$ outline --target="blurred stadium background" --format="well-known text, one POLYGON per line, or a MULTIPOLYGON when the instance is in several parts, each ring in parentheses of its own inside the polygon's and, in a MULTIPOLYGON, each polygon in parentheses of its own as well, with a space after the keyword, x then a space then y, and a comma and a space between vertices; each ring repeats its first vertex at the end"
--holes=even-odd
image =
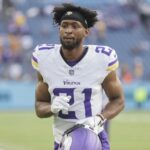
POLYGON ((0 0, 0 150, 53 150, 52 123, 52 119, 39 119, 35 116, 34 109, 34 93, 36 82, 36 73, 32 68, 30 62, 31 54, 34 48, 37 44, 48 43, 59 43, 59 38, 57 34, 58 29, 53 24, 51 13, 54 6, 59 4, 62 2, 71 2, 97 10, 99 19, 99 21, 91 31, 89 36, 84 43, 108 45, 116 49, 120 62, 120 66, 118 73, 123 85, 126 99, 126 106, 124 112, 112 121, 110 127, 110 138, 112 150, 150 150, 150 65, 149 67, 150 60, 150 0, 97 0, 93 1, 81 0, 16 0, 0 0))

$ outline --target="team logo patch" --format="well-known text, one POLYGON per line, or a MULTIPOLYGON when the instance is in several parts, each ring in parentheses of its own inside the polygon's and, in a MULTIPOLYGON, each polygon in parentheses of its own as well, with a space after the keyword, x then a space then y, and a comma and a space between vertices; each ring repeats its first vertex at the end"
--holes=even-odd
POLYGON ((69 11, 65 14, 68 15, 72 15, 74 13, 71 11, 69 11))
POLYGON ((69 70, 69 75, 73 76, 74 74, 74 70, 70 69, 72 70, 69 70))

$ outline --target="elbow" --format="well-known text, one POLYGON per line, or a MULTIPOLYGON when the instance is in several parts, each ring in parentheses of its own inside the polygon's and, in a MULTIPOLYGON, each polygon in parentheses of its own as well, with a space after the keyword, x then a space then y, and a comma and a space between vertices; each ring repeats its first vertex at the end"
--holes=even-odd
POLYGON ((37 117, 39 118, 43 118, 43 113, 38 102, 37 104, 36 102, 35 107, 35 112, 37 117))
POLYGON ((45 116, 43 111, 41 107, 39 106, 41 105, 35 105, 35 112, 37 117, 40 118, 44 118, 45 116))
POLYGON ((44 118, 43 114, 38 110, 36 109, 35 113, 36 111, 36 116, 39 118, 44 118))
POLYGON ((125 106, 125 101, 124 97, 123 97, 120 102, 119 104, 121 111, 124 110, 125 106))
POLYGON ((35 107, 35 111, 38 118, 47 118, 52 116, 53 114, 50 110, 49 105, 48 107, 46 106, 44 107, 40 105, 36 105, 35 107))
POLYGON ((125 103, 123 103, 121 107, 121 111, 124 110, 125 106, 125 103))

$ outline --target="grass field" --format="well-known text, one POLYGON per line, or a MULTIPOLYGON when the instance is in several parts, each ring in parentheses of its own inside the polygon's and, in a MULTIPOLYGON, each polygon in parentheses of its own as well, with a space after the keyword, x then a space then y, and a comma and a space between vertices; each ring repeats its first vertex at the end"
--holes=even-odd
MULTIPOLYGON (((0 112, 0 150, 53 150, 53 142, 52 129, 51 125, 52 123, 52 119, 39 119, 35 116, 34 112, 0 112)), ((112 121, 110 131, 111 150, 150 150, 150 112, 127 112, 121 114, 116 118, 112 121)))

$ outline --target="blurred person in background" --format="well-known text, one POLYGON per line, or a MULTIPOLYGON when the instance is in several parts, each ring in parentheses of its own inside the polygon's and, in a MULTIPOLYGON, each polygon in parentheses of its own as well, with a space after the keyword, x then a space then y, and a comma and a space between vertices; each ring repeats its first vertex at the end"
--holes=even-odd
POLYGON ((134 69, 133 67, 134 75, 134 80, 137 81, 142 81, 144 76, 143 77, 144 73, 144 69, 142 59, 139 57, 135 57, 134 62, 134 69))
POLYGON ((129 65, 127 64, 122 64, 121 69, 121 76, 120 74, 121 78, 121 81, 126 84, 131 84, 133 81, 133 76, 130 70, 129 69, 129 65))
POLYGON ((38 45, 33 52, 32 61, 32 65, 38 72, 38 82, 36 90, 36 96, 35 109, 38 117, 43 118, 54 116, 54 127, 53 125, 55 144, 55 150, 72 150, 76 149, 81 150, 92 150, 96 149, 103 150, 110 150, 110 147, 107 135, 103 127, 104 123, 118 115, 124 109, 124 96, 121 84, 116 73, 119 63, 115 50, 107 46, 97 45, 83 45, 84 39, 88 36, 89 30, 97 21, 97 14, 95 11, 68 3, 54 8, 53 12, 54 16, 53 17, 54 21, 59 27, 59 33, 61 45, 59 44, 46 44, 38 45), (108 102, 103 109, 103 88, 108 98, 108 102))
POLYGON ((96 27, 98 34, 98 36, 99 42, 103 42, 104 43, 106 39, 106 22, 105 24, 104 20, 101 19, 101 20, 97 22, 96 27))
POLYGON ((134 99, 136 103, 136 107, 139 111, 140 110, 143 108, 144 103, 148 100, 148 96, 149 94, 147 88, 146 88, 142 86, 139 86, 135 88, 133 92, 134 99))

